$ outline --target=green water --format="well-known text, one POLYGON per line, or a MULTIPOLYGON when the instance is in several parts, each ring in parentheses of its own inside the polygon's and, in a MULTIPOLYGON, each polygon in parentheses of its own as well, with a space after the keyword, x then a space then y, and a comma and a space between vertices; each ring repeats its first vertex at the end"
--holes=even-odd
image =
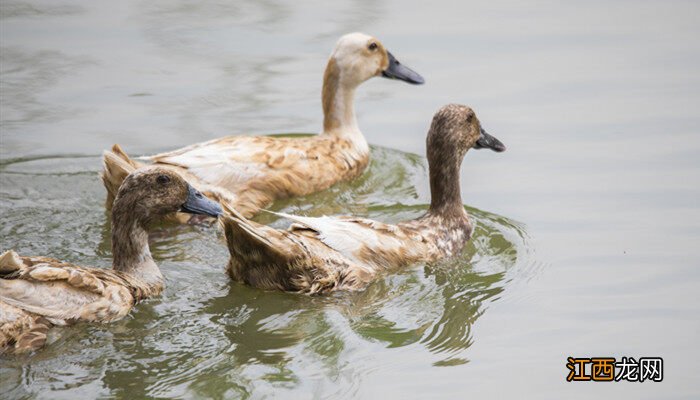
MULTIPOLYGON (((167 279, 164 295, 139 305, 126 319, 109 325, 80 325, 52 330, 49 346, 37 354, 0 359, 0 397, 4 398, 417 398, 698 398, 700 387, 696 380, 700 306, 700 185, 698 118, 700 102, 700 7, 696 2, 432 2, 428 5, 413 1, 257 2, 124 1, 100 4, 86 1, 0 1, 0 250, 12 248, 25 255, 45 255, 80 264, 110 266, 109 220, 103 208, 104 191, 98 179, 101 150, 119 142, 133 156, 161 151, 229 134, 316 132, 321 127, 320 86, 325 60, 338 36, 356 30, 376 35, 397 58, 427 78, 422 87, 375 78, 360 87, 356 100, 359 126, 373 147, 371 168, 359 179, 308 197, 279 202, 272 209, 311 215, 353 214, 393 222, 420 216, 430 201, 423 142, 433 112, 448 101, 472 105, 485 128, 508 146, 507 152, 469 151, 462 168, 462 196, 478 227, 462 256, 439 265, 414 267, 381 278, 364 291, 316 297, 261 291, 230 282, 224 272, 228 253, 216 227, 163 225, 151 234, 151 250, 167 279), (566 383, 566 356, 664 357, 663 383, 566 383)), ((262 214, 257 220, 284 228, 285 222, 262 214)))

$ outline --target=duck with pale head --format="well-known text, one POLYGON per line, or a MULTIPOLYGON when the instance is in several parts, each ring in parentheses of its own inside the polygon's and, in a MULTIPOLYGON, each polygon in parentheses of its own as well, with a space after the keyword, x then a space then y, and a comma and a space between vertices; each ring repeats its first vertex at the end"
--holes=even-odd
MULTIPOLYGON (((339 39, 327 63, 323 79, 322 95, 323 123, 321 134, 305 137, 229 136, 192 145, 176 150, 143 158, 153 163, 180 172, 196 187, 210 197, 237 210, 248 219, 277 199, 306 195, 326 189, 338 182, 351 180, 360 175, 368 165, 370 152, 368 144, 358 126, 354 109, 355 90, 364 82, 374 77, 383 77, 420 85, 425 81, 419 74, 399 62, 377 38, 361 33, 350 33, 339 39)), ((102 178, 108 193, 106 204, 110 209, 117 190, 125 176, 141 164, 128 156, 117 144, 109 151, 105 151, 102 178)), ((178 214, 177 221, 190 223, 190 216, 178 214)))

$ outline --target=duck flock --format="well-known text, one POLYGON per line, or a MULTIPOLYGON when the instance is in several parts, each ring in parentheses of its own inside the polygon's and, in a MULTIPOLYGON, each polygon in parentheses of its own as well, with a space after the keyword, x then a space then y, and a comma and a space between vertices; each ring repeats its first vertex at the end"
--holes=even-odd
POLYGON ((154 221, 168 220, 180 223, 204 223, 217 220, 223 231, 230 256, 225 268, 231 279, 260 289, 322 294, 340 290, 361 290, 381 274, 420 262, 429 263, 459 254, 472 235, 473 227, 460 196, 460 165, 469 148, 505 151, 505 146, 483 129, 473 110, 464 105, 448 104, 435 113, 426 140, 431 202, 424 216, 392 225, 354 216, 312 217, 275 213, 293 222, 287 230, 276 229, 250 220, 277 200, 322 191, 339 182, 352 180, 361 175, 369 164, 369 145, 359 129, 354 111, 354 92, 361 83, 377 76, 423 85, 423 77, 398 61, 376 37, 353 32, 340 38, 331 54, 323 78, 322 100, 324 120, 321 134, 308 137, 229 136, 134 160, 117 144, 103 154, 102 181, 107 191, 106 207, 111 211, 113 269, 81 266, 42 256, 21 256, 9 249, 0 255, 0 354, 31 352, 44 347, 50 327, 81 322, 109 322, 124 318, 139 301, 161 294, 165 280, 149 251, 148 230, 154 221))

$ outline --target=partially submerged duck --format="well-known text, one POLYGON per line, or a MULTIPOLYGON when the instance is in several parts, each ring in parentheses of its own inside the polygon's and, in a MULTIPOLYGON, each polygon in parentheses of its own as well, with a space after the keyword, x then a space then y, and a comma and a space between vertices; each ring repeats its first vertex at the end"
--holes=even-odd
MULTIPOLYGON (((354 96, 356 88, 365 81, 376 76, 402 80, 414 84, 424 83, 420 75, 401 64, 376 38, 360 33, 344 35, 337 43, 325 70, 322 93, 324 120, 321 134, 309 137, 291 138, 256 136, 229 136, 144 158, 158 165, 167 166, 183 173, 192 184, 208 196, 239 211, 247 219, 277 199, 310 194, 327 188, 340 181, 353 179, 363 172, 369 162, 369 147, 358 127, 354 111, 354 96)), ((126 175, 142 164, 131 159, 117 144, 109 151, 105 151, 102 178, 108 193, 106 207, 110 208, 117 189, 126 175)), ((179 214, 179 222, 186 222, 189 218, 179 214)))
POLYGON ((230 254, 227 271, 234 280, 259 288, 310 293, 320 293, 343 289, 354 290, 363 288, 382 271, 420 262, 431 262, 458 254, 470 238, 473 228, 460 196, 459 172, 463 157, 470 148, 488 148, 498 152, 504 151, 506 146, 482 129, 478 119, 469 107, 453 104, 442 107, 435 115, 427 137, 427 155, 430 175, 431 203, 427 213, 416 219, 392 225, 368 219, 351 217, 306 217, 277 213, 294 222, 288 230, 278 230, 249 220, 241 213, 226 206, 227 212, 221 218, 230 254))
POLYGON ((116 196, 112 210, 112 240, 113 266, 111 270, 98 268, 84 267, 45 257, 22 257, 10 250, 0 255, 0 352, 23 352, 33 350, 43 346, 49 328, 53 325, 64 325, 79 321, 100 322, 109 322, 123 318, 141 300, 160 294, 164 286, 164 278, 149 251, 147 229, 151 222, 176 211, 217 217, 221 212, 220 205, 205 197, 191 186, 177 173, 163 168, 148 167, 131 173, 124 181, 116 196))

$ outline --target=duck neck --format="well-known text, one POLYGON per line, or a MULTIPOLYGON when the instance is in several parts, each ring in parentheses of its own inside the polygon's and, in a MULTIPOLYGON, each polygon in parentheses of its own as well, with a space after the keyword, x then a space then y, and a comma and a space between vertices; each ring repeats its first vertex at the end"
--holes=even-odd
POLYGON ((461 162, 458 161, 454 162, 438 162, 434 159, 429 158, 429 168, 431 195, 431 202, 429 214, 434 215, 439 215, 445 217, 461 217, 466 214, 461 196, 460 183, 460 173, 461 162))
POLYGON ((322 93, 322 99, 324 116, 323 133, 340 137, 347 139, 354 143, 366 143, 364 138, 358 127, 354 109, 354 96, 358 83, 344 76, 335 59, 331 57, 327 65, 324 75, 324 79, 322 93))
POLYGON ((159 292, 163 285, 164 279, 162 274, 152 257, 148 243, 148 235, 144 226, 146 221, 141 221, 137 216, 137 208, 119 201, 119 197, 115 202, 112 211, 112 237, 113 269, 128 275, 144 285, 144 289, 148 289, 159 292))

